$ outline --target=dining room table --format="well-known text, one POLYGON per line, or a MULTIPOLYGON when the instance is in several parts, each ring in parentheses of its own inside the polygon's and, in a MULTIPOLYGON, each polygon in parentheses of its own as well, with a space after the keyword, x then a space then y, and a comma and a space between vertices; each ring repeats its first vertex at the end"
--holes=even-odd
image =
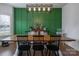
POLYGON ((48 42, 49 41, 57 41, 58 40, 68 42, 75 41, 77 40, 71 39, 62 39, 62 36, 60 35, 12 35, 8 37, 7 37, 4 39, 0 39, 0 42, 5 41, 12 42, 25 41, 34 41, 35 40, 48 42), (33 38, 36 37, 36 39, 33 38))

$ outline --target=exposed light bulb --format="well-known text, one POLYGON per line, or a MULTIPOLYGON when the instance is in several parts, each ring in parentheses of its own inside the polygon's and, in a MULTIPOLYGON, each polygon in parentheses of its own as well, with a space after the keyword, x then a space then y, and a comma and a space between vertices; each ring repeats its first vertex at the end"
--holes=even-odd
POLYGON ((29 6, 28 10, 31 11, 31 8, 29 6))
POLYGON ((34 7, 33 10, 36 11, 36 7, 34 7))
POLYGON ((42 8, 38 7, 38 11, 41 11, 41 9, 42 8))
POLYGON ((46 10, 44 6, 43 9, 44 12, 46 10))
POLYGON ((50 11, 50 7, 49 8, 48 6, 47 11, 50 11))

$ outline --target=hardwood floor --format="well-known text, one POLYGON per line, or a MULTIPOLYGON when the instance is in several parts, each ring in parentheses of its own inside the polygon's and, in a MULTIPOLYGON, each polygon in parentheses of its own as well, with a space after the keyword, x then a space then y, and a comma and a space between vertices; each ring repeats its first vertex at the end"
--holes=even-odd
POLYGON ((0 46, 0 56, 13 56, 16 50, 16 43, 14 41, 13 43, 9 43, 11 44, 7 47, 4 47, 0 46))
MULTIPOLYGON (((42 56, 40 51, 36 51, 35 54, 35 56, 42 56)), ((54 56, 54 55, 51 51, 51 54, 50 55, 46 55, 45 52, 45 50, 43 56, 54 56)), ((22 56, 27 56, 27 52, 26 54, 27 51, 24 51, 22 56)), ((33 50, 31 50, 31 56, 33 56, 33 50)))
POLYGON ((79 56, 79 51, 78 51, 71 47, 65 44, 63 45, 65 46, 61 45, 60 49, 61 51, 63 56, 79 56))

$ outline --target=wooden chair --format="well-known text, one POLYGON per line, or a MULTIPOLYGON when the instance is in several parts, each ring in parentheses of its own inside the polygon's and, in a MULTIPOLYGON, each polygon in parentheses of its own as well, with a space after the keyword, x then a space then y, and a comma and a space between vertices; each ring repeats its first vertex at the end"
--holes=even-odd
POLYGON ((60 38, 56 37, 51 37, 54 39, 51 39, 51 42, 50 40, 46 46, 47 48, 47 54, 49 50, 49 54, 50 56, 50 52, 54 53, 55 56, 59 56, 59 48, 60 42, 60 38))
POLYGON ((19 54, 17 55, 22 56, 23 55, 23 51, 27 51, 27 54, 28 56, 31 55, 30 46, 31 48, 30 42, 28 40, 27 36, 23 36, 19 38, 21 39, 19 40, 18 38, 18 46, 19 54))
POLYGON ((38 51, 40 51, 42 56, 43 56, 44 45, 42 41, 40 41, 44 39, 42 38, 45 36, 33 36, 33 47, 32 47, 34 52, 33 53, 34 57, 35 56, 35 52, 38 51))

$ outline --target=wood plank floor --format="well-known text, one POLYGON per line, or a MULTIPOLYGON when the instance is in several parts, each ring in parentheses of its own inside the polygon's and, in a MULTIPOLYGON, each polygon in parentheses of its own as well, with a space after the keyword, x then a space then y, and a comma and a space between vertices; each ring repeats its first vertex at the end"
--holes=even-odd
POLYGON ((64 47, 62 44, 60 49, 61 51, 63 56, 79 56, 79 51, 78 51, 71 47, 65 44, 64 43, 64 47), (62 47, 63 47, 63 48, 62 49, 62 47))
POLYGON ((11 43, 8 47, 4 47, 0 46, 0 56, 13 56, 16 50, 16 43, 14 42, 15 43, 11 43))
MULTIPOLYGON (((50 55, 48 54, 46 55, 46 51, 45 50, 43 51, 43 55, 41 53, 40 51, 36 51, 34 56, 56 56, 52 52, 50 52, 50 55)), ((27 56, 27 51, 25 51, 23 52, 23 56, 27 56)), ((31 49, 31 56, 33 56, 33 50, 31 49)), ((49 52, 48 53, 49 53, 49 52)))

